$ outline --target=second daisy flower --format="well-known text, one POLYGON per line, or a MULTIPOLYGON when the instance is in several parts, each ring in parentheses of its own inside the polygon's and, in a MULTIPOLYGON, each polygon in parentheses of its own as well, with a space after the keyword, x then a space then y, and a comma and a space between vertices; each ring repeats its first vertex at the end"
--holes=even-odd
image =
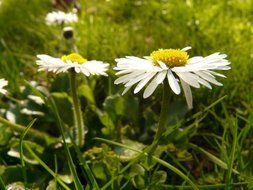
POLYGON ((216 76, 225 77, 225 76, 219 73, 215 72, 215 70, 228 70, 230 62, 224 58, 228 56, 218 52, 205 57, 199 56, 189 58, 187 51, 192 47, 186 47, 182 49, 161 49, 154 51, 148 56, 141 58, 133 56, 127 56, 124 58, 115 59, 117 66, 113 69, 117 71, 116 75, 122 75, 113 83, 118 84, 124 84, 125 88, 123 95, 133 86, 137 84, 134 90, 134 93, 138 93, 146 84, 147 86, 142 97, 146 98, 153 94, 155 90, 165 79, 168 80, 170 87, 175 94, 181 94, 181 88, 179 84, 181 84, 183 90, 186 97, 186 100, 189 108, 192 108, 192 95, 190 86, 197 88, 199 88, 200 84, 212 89, 210 83, 220 86, 223 85, 215 79, 216 76))

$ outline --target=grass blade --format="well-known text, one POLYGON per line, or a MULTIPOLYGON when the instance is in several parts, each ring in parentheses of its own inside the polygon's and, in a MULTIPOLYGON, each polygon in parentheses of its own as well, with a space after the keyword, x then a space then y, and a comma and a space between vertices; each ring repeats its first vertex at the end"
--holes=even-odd
POLYGON ((24 181, 25 189, 27 189, 27 175, 25 167, 25 164, 23 152, 23 142, 24 138, 26 135, 29 129, 32 127, 36 120, 36 118, 34 119, 30 122, 26 128, 22 133, 20 137, 19 145, 20 159, 22 169, 22 173, 24 178, 24 181))
MULTIPOLYGON (((52 137, 46 133, 35 129, 32 129, 27 132, 29 136, 33 137, 41 141, 41 142, 45 142, 47 145, 50 144, 57 142, 59 140, 56 138, 52 137)), ((20 133, 22 133, 26 128, 25 126, 14 123, 11 122, 6 119, 5 119, 2 117, 0 117, 0 123, 4 124, 8 126, 14 131, 20 133)))
POLYGON ((237 124, 237 120, 236 120, 231 122, 233 122, 231 133, 232 131, 233 140, 232 144, 232 148, 231 153, 229 157, 228 166, 227 183, 227 187, 228 189, 231 184, 232 180, 231 178, 233 170, 233 167, 235 159, 236 145, 237 147, 238 141, 237 143, 238 139, 237 132, 238 128, 237 124))
MULTIPOLYGON (((168 163, 155 156, 152 156, 153 159, 162 165, 166 167, 172 171, 177 174, 183 179, 189 183, 191 185, 192 189, 197 190, 198 190, 198 188, 193 181, 188 178, 188 177, 175 167, 168 163)), ((126 145, 112 141, 105 139, 99 138, 95 138, 95 140, 97 140, 111 144, 119 146, 127 149, 141 153, 141 155, 149 156, 151 156, 146 153, 142 151, 134 149, 126 145)), ((124 168, 121 170, 122 171, 124 168)))
POLYGON ((88 178, 88 182, 92 184, 90 184, 92 188, 92 189, 96 190, 100 190, 100 189, 96 180, 93 174, 93 173, 90 168, 86 162, 85 157, 84 159, 80 150, 73 139, 73 138, 70 134, 69 137, 70 137, 73 144, 75 150, 77 154, 77 156, 82 165, 82 166, 86 173, 88 178))
POLYGON ((63 129, 64 128, 63 125, 61 118, 60 118, 58 110, 54 101, 52 97, 50 97, 50 101, 53 109, 53 111, 56 116, 59 129, 62 136, 64 148, 67 158, 69 167, 70 167, 71 174, 73 175, 74 181, 75 186, 77 190, 82 190, 83 188, 83 187, 77 174, 77 172, 72 158, 70 152, 66 143, 65 137, 63 129))
MULTIPOLYGON (((226 163, 218 158, 212 154, 206 151, 200 147, 194 144, 190 143, 190 147, 193 149, 198 151, 204 154, 212 161, 216 164, 220 166, 222 168, 228 170, 228 167, 226 163)), ((232 171, 237 174, 239 174, 239 172, 237 170, 233 169, 232 171)))
POLYGON ((7 190, 5 186, 1 176, 0 177, 0 189, 7 190))
MULTIPOLYGON (((227 184, 215 184, 211 185, 200 185, 197 187, 201 190, 210 190, 225 189, 226 185, 227 184)), ((174 189, 192 190, 192 187, 191 186, 177 185, 163 185, 161 186, 167 189, 169 189, 176 190, 174 189)), ((237 183, 231 183, 232 187, 239 187, 237 186, 244 187, 249 183, 246 182, 241 182, 237 183)))
POLYGON ((37 162, 38 161, 41 166, 56 179, 61 186, 66 190, 71 190, 58 176, 57 174, 52 171, 54 170, 52 170, 38 157, 35 153, 28 145, 24 144, 24 146, 28 151, 34 158, 37 162))

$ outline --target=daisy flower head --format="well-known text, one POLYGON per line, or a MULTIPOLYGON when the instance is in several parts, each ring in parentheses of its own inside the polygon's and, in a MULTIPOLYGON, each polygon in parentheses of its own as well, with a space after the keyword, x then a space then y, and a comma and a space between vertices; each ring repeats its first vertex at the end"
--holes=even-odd
POLYGON ((41 55, 37 55, 37 58, 36 63, 39 67, 38 71, 45 71, 43 70, 51 71, 57 74, 66 72, 71 69, 77 73, 82 73, 87 76, 94 75, 102 75, 107 76, 106 72, 108 69, 109 65, 108 63, 104 63, 101 61, 92 60, 90 61, 87 60, 80 55, 76 53, 70 53, 72 54, 62 56, 61 58, 55 58, 48 55, 43 54, 41 55))
POLYGON ((62 11, 55 11, 48 13, 45 18, 45 21, 47 25, 55 25, 68 24, 78 22, 78 17, 76 13, 71 13, 73 12, 66 13, 62 11))
POLYGON ((148 56, 141 58, 133 56, 127 56, 124 58, 115 59, 117 66, 113 69, 117 71, 116 75, 120 75, 120 77, 114 81, 115 84, 122 84, 126 87, 122 95, 126 93, 131 87, 137 84, 133 93, 137 93, 147 85, 144 91, 143 97, 146 98, 153 94, 156 88, 166 80, 167 80, 172 91, 177 95, 181 93, 181 87, 182 87, 189 108, 192 108, 192 98, 191 87, 198 88, 202 85, 210 89, 212 88, 211 84, 222 86, 222 83, 218 82, 215 78, 217 76, 226 78, 225 76, 215 71, 218 70, 229 70, 229 61, 225 59, 227 55, 218 52, 205 57, 201 56, 190 57, 187 51, 192 47, 186 47, 182 49, 161 49, 154 51, 148 56))
POLYGON ((0 93, 5 94, 3 95, 7 94, 7 90, 4 89, 4 87, 8 85, 8 81, 7 81, 4 79, 0 79, 0 93))

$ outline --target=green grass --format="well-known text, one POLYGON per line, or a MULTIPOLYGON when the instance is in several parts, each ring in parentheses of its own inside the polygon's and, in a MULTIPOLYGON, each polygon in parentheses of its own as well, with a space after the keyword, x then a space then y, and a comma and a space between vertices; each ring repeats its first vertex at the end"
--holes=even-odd
POLYGON ((67 75, 58 76, 44 72, 38 73, 35 62, 37 54, 47 54, 58 57, 69 51, 60 33, 60 28, 47 26, 44 22, 45 15, 54 9, 50 0, 43 1, 21 0, 3 0, 0 10, 0 78, 6 78, 9 82, 8 89, 10 96, 16 98, 19 103, 2 96, 0 103, 2 109, 0 117, 7 117, 10 113, 14 114, 21 134, 25 127, 36 116, 28 116, 20 113, 23 107, 43 112, 45 116, 38 116, 36 123, 28 132, 27 141, 12 131, 16 125, 5 122, 0 126, 0 188, 24 184, 30 189, 51 187, 77 189, 92 187, 96 189, 162 189, 189 189, 196 185, 200 189, 253 189, 253 129, 253 74, 252 53, 253 41, 252 34, 253 30, 252 19, 253 3, 249 0, 213 0, 180 0, 176 1, 158 0, 120 0, 94 0, 80 1, 81 7, 78 24, 73 25, 75 33, 75 43, 81 55, 88 59, 101 60, 110 63, 111 69, 115 64, 114 58, 128 55, 141 56, 147 55, 160 48, 182 48, 189 45, 193 47, 189 56, 206 55, 219 51, 228 55, 232 69, 223 73, 228 77, 220 80, 224 87, 214 87, 211 91, 205 88, 193 89, 194 110, 186 110, 186 103, 183 95, 177 96, 171 93, 169 114, 168 129, 151 163, 144 157, 134 162, 138 152, 142 152, 144 147, 152 143, 159 117, 162 88, 159 88, 150 99, 142 100, 142 93, 135 95, 131 92, 122 97, 118 95, 124 87, 114 85, 114 71, 110 70, 108 78, 92 77, 88 80, 82 76, 77 80, 81 86, 78 91, 82 106, 84 121, 89 130, 84 148, 80 149, 66 140, 72 138, 73 132, 71 127, 73 123, 70 91, 67 75), (28 94, 38 95, 46 101, 45 105, 40 106, 27 99, 28 94), (21 168, 19 158, 10 155, 9 150, 18 153, 20 141, 24 146, 21 168), (49 141, 33 136, 36 130, 48 135, 49 141), (58 109, 57 118, 55 107, 50 104, 48 97, 52 96, 58 109), (31 80, 37 81, 37 87, 31 85, 31 80), (171 166, 177 168, 177 172, 169 170, 171 166), (58 130, 56 123, 60 124, 62 132, 58 130), (60 143, 62 139, 61 135, 65 137, 64 144, 60 143), (28 177, 25 181, 22 172, 28 177), (20 90, 20 86, 24 86, 25 90, 20 90), (101 141, 93 139, 99 137, 101 141))

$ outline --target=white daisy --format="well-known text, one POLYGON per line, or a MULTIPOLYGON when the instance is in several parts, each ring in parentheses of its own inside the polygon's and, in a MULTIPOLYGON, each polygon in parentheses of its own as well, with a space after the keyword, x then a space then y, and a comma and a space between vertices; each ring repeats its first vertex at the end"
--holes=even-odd
POLYGON ((26 108, 24 108, 19 112, 26 115, 35 115, 42 116, 45 114, 43 112, 31 110, 26 108))
POLYGON ((4 94, 4 96, 7 92, 8 91, 2 88, 8 85, 8 81, 7 81, 4 79, 0 79, 0 93, 4 94))
POLYGON ((225 76, 219 73, 215 72, 215 70, 228 70, 230 62, 224 58, 228 56, 218 52, 205 57, 199 56, 189 58, 187 51, 192 47, 186 47, 180 50, 178 49, 162 49, 152 52, 149 56, 142 58, 131 56, 127 56, 124 58, 115 59, 117 65, 114 69, 118 71, 115 75, 122 75, 113 83, 118 84, 124 84, 125 88, 122 95, 126 93, 131 87, 137 84, 134 90, 134 93, 138 93, 147 83, 148 85, 144 92, 143 97, 146 98, 150 96, 155 90, 159 84, 163 83, 164 80, 167 80, 173 92, 177 95, 181 93, 181 88, 179 84, 181 84, 183 90, 186 97, 186 100, 189 108, 192 108, 192 95, 190 86, 197 88, 199 88, 201 84, 211 89, 210 83, 220 86, 223 85, 215 79, 216 76, 225 77, 225 76))
POLYGON ((55 11, 48 13, 45 18, 45 21, 47 25, 57 25, 73 23, 78 22, 78 17, 76 13, 72 13, 72 12, 67 13, 60 11, 55 11))
POLYGON ((61 58, 56 58, 46 55, 37 55, 38 60, 36 60, 36 64, 40 66, 39 67, 38 71, 41 71, 46 70, 54 72, 58 74, 59 73, 66 72, 70 69, 73 69, 76 73, 80 73, 80 72, 87 76, 94 75, 102 75, 107 76, 107 74, 105 73, 108 69, 109 65, 108 63, 103 63, 102 61, 98 61, 94 60, 88 61, 85 59, 80 55, 76 53, 72 53, 72 54, 62 56, 61 58))
POLYGON ((33 101, 37 104, 41 105, 45 104, 44 100, 40 97, 38 96, 32 95, 28 95, 28 99, 32 100, 33 101))

